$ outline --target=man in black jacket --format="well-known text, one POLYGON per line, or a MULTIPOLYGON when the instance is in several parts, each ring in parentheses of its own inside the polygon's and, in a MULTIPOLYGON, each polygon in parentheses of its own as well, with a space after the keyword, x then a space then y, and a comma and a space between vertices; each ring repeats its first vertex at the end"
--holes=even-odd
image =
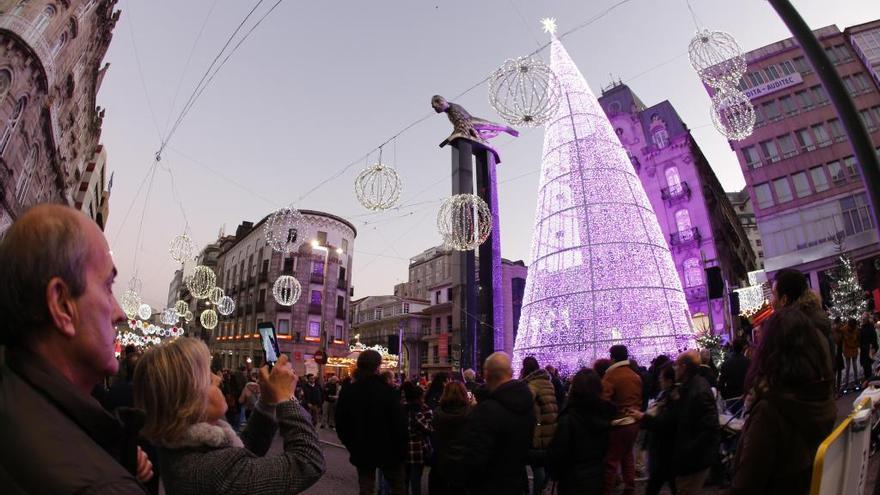
POLYGON ((374 350, 365 350, 358 356, 354 381, 341 389, 337 403, 335 420, 338 437, 350 452, 350 463, 357 468, 360 495, 373 495, 377 468, 381 470, 385 479, 390 485, 392 495, 405 495, 404 462, 408 439, 407 423, 400 401, 400 395, 378 373, 382 356, 374 350))
POLYGON ((526 467, 536 421, 533 404, 534 400, 527 383, 514 379, 510 358, 506 353, 496 352, 486 359, 484 367, 488 395, 478 403, 471 414, 464 432, 456 443, 451 446, 449 458, 452 474, 451 482, 454 486, 466 488, 471 494, 522 494, 527 486, 526 467))
POLYGON ((0 343, 6 346, 7 364, 0 369, 0 435, 4 442, 0 453, 0 484, 4 493, 146 494, 140 482, 152 477, 151 466, 135 443, 139 425, 119 419, 139 420, 133 409, 110 415, 90 394, 91 390, 107 376, 117 373, 119 366, 114 353, 115 325, 125 321, 125 316, 111 291, 116 271, 107 241, 96 224, 80 212, 64 206, 44 204, 29 209, 9 229, 0 246, 0 343))
POLYGON ((726 399, 742 396, 745 378, 749 367, 750 361, 743 353, 746 342, 742 338, 738 338, 733 341, 732 347, 732 351, 722 364, 718 382, 720 393, 726 399))

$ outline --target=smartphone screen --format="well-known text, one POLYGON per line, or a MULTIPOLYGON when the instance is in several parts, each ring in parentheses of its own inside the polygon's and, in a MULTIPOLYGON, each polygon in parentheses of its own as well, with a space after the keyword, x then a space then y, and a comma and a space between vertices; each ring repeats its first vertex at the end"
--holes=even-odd
POLYGON ((264 355, 264 360, 270 367, 277 361, 280 354, 278 346, 276 334, 274 326, 271 322, 263 322, 258 325, 258 329, 261 339, 264 355))

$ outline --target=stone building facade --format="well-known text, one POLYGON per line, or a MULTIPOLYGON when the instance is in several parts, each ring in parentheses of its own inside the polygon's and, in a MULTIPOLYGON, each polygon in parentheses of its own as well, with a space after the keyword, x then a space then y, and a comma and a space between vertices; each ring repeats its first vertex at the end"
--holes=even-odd
POLYGON ((0 0, 0 158, 0 234, 28 207, 39 202, 57 202, 76 207, 86 212, 103 227, 107 221, 108 195, 106 188, 106 152, 100 144, 103 110, 96 106, 96 96, 107 68, 102 62, 112 37, 112 31, 120 15, 114 8, 117 0, 0 0))
POLYGON ((764 260, 763 245, 758 228, 754 210, 748 190, 746 188, 737 192, 726 192, 728 198, 736 213, 741 225, 747 236, 750 244, 755 255, 755 261, 756 269, 763 269, 764 265, 764 260))
POLYGON ((422 337, 430 333, 428 316, 423 311, 429 307, 429 301, 420 299, 399 297, 394 295, 382 295, 365 297, 351 302, 350 310, 351 326, 350 334, 353 339, 356 334, 359 340, 369 346, 379 345, 387 347, 390 353, 400 355, 400 371, 407 377, 419 374, 426 345, 422 337))
MULTIPOLYGON (((840 245, 861 265, 872 266, 880 253, 880 246, 861 175, 850 144, 828 95, 800 47, 792 37, 745 53, 748 69, 739 86, 751 100, 756 112, 757 120, 753 133, 744 140, 731 142, 741 166, 763 244, 764 268, 770 276, 782 268, 794 268, 808 274, 811 287, 820 290, 826 302, 830 294, 827 273, 836 266, 840 245)), ((857 108, 874 146, 880 150, 880 87, 854 51, 846 34, 833 25, 814 31, 857 108)))
POLYGON ((728 289, 746 285, 747 273, 755 269, 755 256, 746 233, 711 167, 690 132, 668 100, 646 107, 630 88, 623 84, 617 84, 603 91, 599 101, 627 151, 655 212, 679 273, 691 314, 698 317, 702 326, 711 322, 715 332, 721 334, 732 330, 727 303, 728 289))
POLYGON ((329 356, 342 357, 348 354, 348 313, 352 262, 356 229, 350 222, 332 214, 309 210, 301 210, 305 223, 298 233, 302 241, 296 252, 285 255, 275 251, 266 244, 264 226, 268 216, 256 224, 244 222, 237 228, 236 235, 220 239, 216 271, 218 287, 235 300, 236 308, 232 315, 221 317, 209 340, 209 345, 215 357, 226 367, 240 367, 248 357, 256 364, 262 363, 263 353, 256 325, 262 322, 273 322, 277 333, 280 351, 288 355, 298 373, 304 372, 307 361, 312 360, 315 351, 324 348, 329 356), (302 291, 298 300, 291 307, 278 304, 273 295, 273 285, 280 275, 293 275, 300 284, 302 291))

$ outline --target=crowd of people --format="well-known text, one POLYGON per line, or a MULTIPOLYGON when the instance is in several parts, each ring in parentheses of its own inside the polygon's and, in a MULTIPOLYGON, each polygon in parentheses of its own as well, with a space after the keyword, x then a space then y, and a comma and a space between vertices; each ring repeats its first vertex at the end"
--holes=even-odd
POLYGON ((482 363, 481 375, 473 370, 399 382, 393 373, 381 369, 381 355, 368 349, 360 354, 352 377, 322 381, 311 374, 299 379, 285 355, 271 368, 224 370, 212 368, 208 348, 200 339, 174 338, 142 353, 128 348, 121 365, 114 354, 115 327, 126 318, 111 292, 116 272, 107 242, 94 223, 73 209, 46 204, 29 210, 11 226, 0 246, 0 312, 6 316, 0 327, 0 344, 5 345, 5 362, 0 371, 0 424, 4 447, 0 452, 0 485, 5 493, 156 493, 158 476, 168 494, 237 493, 297 493, 317 482, 326 469, 318 438, 319 428, 335 429, 357 472, 359 494, 420 495, 425 473, 430 494, 460 493, 539 494, 551 489, 560 494, 633 494, 639 476, 647 479, 646 494, 657 494, 665 484, 676 494, 702 493, 703 487, 730 474, 728 494, 807 493, 816 449, 836 423, 835 393, 846 390, 858 357, 865 377, 872 377, 871 362, 878 338, 871 321, 830 322, 803 275, 790 269, 777 272, 773 284, 775 313, 760 327, 760 339, 749 347, 743 339, 734 340, 719 370, 708 352, 686 349, 673 356, 657 356, 647 368, 637 365, 625 345, 611 345, 606 357, 563 378, 552 363, 540 363, 531 355, 518 364, 519 377, 508 354, 496 351, 482 363), (728 471, 724 467, 721 413, 743 414, 746 422, 733 445, 728 471), (275 435, 282 437, 282 453, 267 455, 275 435), (109 388, 100 385, 108 375, 120 376, 109 388))

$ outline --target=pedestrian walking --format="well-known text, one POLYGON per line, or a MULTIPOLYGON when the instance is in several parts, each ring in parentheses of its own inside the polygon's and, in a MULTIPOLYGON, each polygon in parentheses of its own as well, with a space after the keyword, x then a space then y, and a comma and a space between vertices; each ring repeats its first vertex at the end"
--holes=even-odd
POLYGON ((450 448, 449 461, 452 472, 450 476, 456 484, 473 494, 488 494, 521 495, 528 488, 525 468, 532 443, 535 424, 534 399, 527 385, 522 381, 514 380, 510 358, 505 352, 495 352, 486 359, 483 369, 488 394, 474 407, 464 432, 450 448))
POLYGON ((836 420, 836 407, 833 395, 833 378, 830 355, 825 339, 810 317, 793 307, 777 311, 764 325, 764 335, 751 366, 747 383, 749 393, 748 414, 735 459, 736 471, 730 495, 776 493, 806 494, 809 489, 814 458, 819 444, 831 431, 836 420))
POLYGON ((646 440, 648 455, 648 482, 645 490, 646 495, 657 495, 665 484, 669 486, 672 493, 676 493, 674 460, 675 452, 675 442, 678 417, 675 409, 679 397, 675 382, 675 369, 672 361, 667 360, 657 371, 659 380, 659 389, 657 399, 646 411, 640 422, 641 427, 647 431, 646 440))
POLYGON ((338 436, 349 452, 351 464, 357 468, 360 495, 372 495, 375 489, 377 468, 381 471, 390 486, 392 495, 404 495, 406 491, 404 465, 408 440, 407 423, 400 399, 400 394, 378 374, 382 358, 378 352, 366 349, 358 356, 354 380, 342 388, 337 401, 335 422, 338 436))
POLYGON ((558 411, 555 390, 547 370, 541 369, 537 360, 531 355, 523 359, 521 371, 521 380, 527 384, 534 399, 534 407, 536 422, 531 450, 529 451, 530 465, 533 476, 531 491, 532 495, 539 495, 547 484, 546 464, 547 450, 556 430, 558 411))
POLYGON ((616 411, 614 405, 601 399, 602 389, 601 379, 595 371, 590 369, 581 369, 573 378, 568 399, 559 416, 556 430, 548 449, 547 464, 550 477, 557 483, 557 493, 561 495, 599 495, 603 494, 604 461, 608 451, 608 438, 612 419, 616 411))
POLYGON ((862 317, 859 333, 860 346, 859 351, 860 363, 863 369, 863 379, 867 380, 873 374, 871 367, 874 357, 874 353, 878 350, 877 335, 869 314, 865 313, 862 317))
POLYGON ((727 356, 720 369, 718 384, 719 391, 724 399, 730 399, 742 396, 744 384, 750 361, 744 354, 744 349, 746 344, 745 339, 738 338, 733 341, 731 351, 727 356))
POLYGON ((141 359, 134 376, 135 405, 147 412, 143 434, 159 446, 164 488, 171 495, 233 493, 289 494, 304 491, 316 482, 324 472, 324 456, 318 444, 317 434, 305 411, 292 399, 297 378, 285 355, 281 356, 270 373, 267 365, 259 370, 261 397, 240 436, 223 419, 227 405, 220 389, 221 377, 210 372, 210 352, 203 340, 185 337, 164 342, 148 350, 141 359), (266 456, 277 429, 283 439, 284 451, 280 455, 266 456))
POLYGON ((425 394, 424 403, 433 411, 439 406, 439 402, 443 392, 446 383, 451 381, 451 376, 446 372, 441 371, 434 374, 425 394))
POLYGON ((303 388, 304 400, 308 407, 307 408, 310 414, 314 426, 317 426, 320 421, 323 401, 323 389, 320 383, 318 383, 315 376, 311 374, 306 374, 306 383, 303 384, 303 388))
POLYGON ((253 372, 238 399, 242 412, 242 422, 246 423, 259 400, 260 396, 260 388, 257 382, 257 374, 253 372))
POLYGON ((618 475, 622 477, 624 485, 624 495, 631 495, 635 489, 635 468, 634 449, 639 429, 637 421, 626 413, 630 410, 640 410, 642 403, 642 379, 632 368, 628 359, 628 351, 625 345, 613 345, 609 351, 612 364, 608 368, 602 380, 603 386, 602 399, 613 403, 617 409, 609 436, 609 448, 605 462, 604 491, 610 494, 616 487, 618 475))
POLYGON ((80 212, 66 206, 43 204, 28 209, 10 226, 0 244, 0 345, 5 346, 5 361, 0 370, 0 433, 4 445, 0 451, 0 477, 5 493, 146 493, 141 483, 153 478, 151 463, 137 446, 139 414, 109 414, 90 395, 93 387, 118 371, 119 365, 114 353, 115 325, 125 323, 126 317, 112 293, 116 272, 108 243, 95 222, 80 212))
POLYGON ((469 398, 469 392, 464 384, 457 382, 450 382, 445 385, 438 409, 433 416, 433 430, 432 443, 434 450, 434 461, 429 473, 429 495, 452 495, 460 492, 459 487, 455 485, 450 477, 449 456, 449 447, 455 442, 460 441, 460 436, 466 425, 472 409, 472 402, 469 398))
POLYGON ((859 355, 860 337, 858 323, 856 319, 849 319, 843 327, 843 354, 845 367, 844 392, 851 384, 853 389, 858 390, 858 369, 856 362, 859 355), (852 371, 852 380, 850 380, 850 374, 852 371))
POLYGON ((325 426, 331 430, 335 429, 335 419, 336 403, 339 393, 339 387, 338 378, 335 376, 331 376, 328 381, 324 389, 324 410, 323 421, 321 427, 325 426))
POLYGON ((405 382, 403 386, 403 393, 406 404, 408 439, 407 455, 405 460, 406 468, 406 477, 410 495, 420 495, 422 476, 425 466, 430 464, 433 459, 434 453, 430 438, 433 428, 433 418, 432 411, 423 402, 424 392, 417 384, 410 382, 405 382))

